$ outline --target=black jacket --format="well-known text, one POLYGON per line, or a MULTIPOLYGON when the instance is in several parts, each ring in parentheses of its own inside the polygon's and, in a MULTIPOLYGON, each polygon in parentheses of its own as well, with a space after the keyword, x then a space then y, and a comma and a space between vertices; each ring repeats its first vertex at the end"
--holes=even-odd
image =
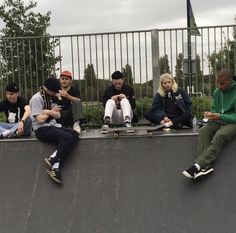
POLYGON ((135 109, 136 105, 135 97, 134 95, 134 91, 133 87, 130 86, 124 83, 121 89, 122 90, 116 90, 114 86, 115 85, 112 85, 106 89, 104 94, 103 97, 103 106, 105 107, 106 102, 110 99, 111 99, 112 96, 122 94, 126 95, 127 99, 128 99, 133 110, 135 109))
MULTIPOLYGON (((162 97, 158 92, 155 96, 151 109, 147 112, 144 115, 146 119, 154 123, 159 124, 161 120, 163 120, 167 115, 167 113, 165 111, 165 103, 164 98, 166 97, 162 97)), ((178 89, 173 95, 180 110, 184 113, 189 113, 191 116, 192 110, 192 104, 187 94, 183 89, 179 88, 178 89)))

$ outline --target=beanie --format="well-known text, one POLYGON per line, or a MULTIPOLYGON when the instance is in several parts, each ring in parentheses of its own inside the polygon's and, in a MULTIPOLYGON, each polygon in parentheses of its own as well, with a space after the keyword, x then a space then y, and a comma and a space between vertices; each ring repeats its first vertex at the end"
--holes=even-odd
POLYGON ((72 73, 68 71, 63 71, 62 73, 61 71, 60 78, 62 76, 66 76, 71 78, 72 80, 72 73))
POLYGON ((55 78, 51 77, 49 78, 47 78, 44 82, 44 86, 50 91, 54 91, 52 92, 58 93, 61 88, 59 80, 55 78))
POLYGON ((112 79, 123 79, 124 77, 123 73, 122 73, 119 71, 115 71, 112 75, 112 79))
POLYGON ((19 87, 16 83, 12 82, 13 83, 10 83, 6 86, 5 91, 16 93, 19 92, 19 87))

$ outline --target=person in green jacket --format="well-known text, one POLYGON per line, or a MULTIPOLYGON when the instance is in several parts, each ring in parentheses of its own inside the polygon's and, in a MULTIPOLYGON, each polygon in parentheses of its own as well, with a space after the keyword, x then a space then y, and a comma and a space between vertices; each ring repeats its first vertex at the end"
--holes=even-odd
POLYGON ((217 80, 218 88, 214 92, 213 97, 213 101, 210 112, 204 112, 204 118, 208 123, 199 130, 195 163, 189 168, 183 171, 183 175, 191 179, 195 179, 209 174, 215 170, 212 166, 213 161, 215 161, 224 145, 231 141, 236 135, 236 82, 232 79, 232 75, 230 71, 226 69, 222 69, 218 74, 217 80))

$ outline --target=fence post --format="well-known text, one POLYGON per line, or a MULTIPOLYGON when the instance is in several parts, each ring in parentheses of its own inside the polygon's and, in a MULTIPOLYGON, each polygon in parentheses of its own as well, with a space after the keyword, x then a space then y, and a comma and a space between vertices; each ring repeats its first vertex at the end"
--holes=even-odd
POLYGON ((151 31, 151 36, 152 54, 152 65, 153 83, 153 95, 154 97, 157 92, 160 78, 160 74, 159 57, 159 33, 157 29, 155 29, 151 31))

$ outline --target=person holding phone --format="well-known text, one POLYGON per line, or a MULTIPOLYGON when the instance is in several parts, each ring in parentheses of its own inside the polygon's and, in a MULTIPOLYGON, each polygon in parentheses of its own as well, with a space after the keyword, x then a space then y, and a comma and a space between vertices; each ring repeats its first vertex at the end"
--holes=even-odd
POLYGON ((199 131, 197 146, 196 157, 194 164, 189 168, 183 171, 183 175, 191 179, 195 179, 204 176, 208 175, 214 171, 212 164, 217 159, 220 154, 221 149, 229 142, 236 137, 236 82, 232 79, 232 75, 230 71, 226 69, 222 69, 218 74, 217 81, 218 88, 214 92, 213 96, 213 100, 211 110, 204 113, 204 119, 207 119, 207 124, 202 127, 199 131))
POLYGON ((69 154, 74 144, 77 142, 79 134, 78 132, 72 129, 63 127, 56 120, 60 118, 61 114, 61 107, 57 105, 53 107, 52 104, 52 98, 58 95, 59 91, 61 88, 59 80, 55 78, 48 78, 44 81, 44 85, 40 89, 40 91, 33 96, 30 101, 31 114, 32 122, 33 129, 37 138, 42 141, 56 145, 56 150, 48 157, 44 159, 48 168, 47 171, 48 175, 56 182, 62 184, 62 175, 60 170, 60 166, 63 161, 69 154))
POLYGON ((83 116, 83 107, 80 98, 80 93, 79 89, 72 85, 72 73, 68 71, 64 71, 60 73, 60 77, 61 91, 60 89, 59 92, 60 97, 58 98, 54 98, 55 101, 61 108, 60 112, 61 116, 57 121, 59 123, 63 125, 64 126, 73 126, 73 129, 77 131, 79 133, 81 133, 81 128, 80 126, 85 120, 83 116))
POLYGON ((124 83, 124 74, 119 71, 115 71, 112 75, 112 85, 105 90, 103 98, 103 104, 105 109, 104 118, 104 127, 109 127, 111 123, 112 124, 123 124, 127 127, 131 127, 131 123, 133 119, 134 115, 134 110, 136 106, 134 91, 133 87, 130 86, 124 83))

